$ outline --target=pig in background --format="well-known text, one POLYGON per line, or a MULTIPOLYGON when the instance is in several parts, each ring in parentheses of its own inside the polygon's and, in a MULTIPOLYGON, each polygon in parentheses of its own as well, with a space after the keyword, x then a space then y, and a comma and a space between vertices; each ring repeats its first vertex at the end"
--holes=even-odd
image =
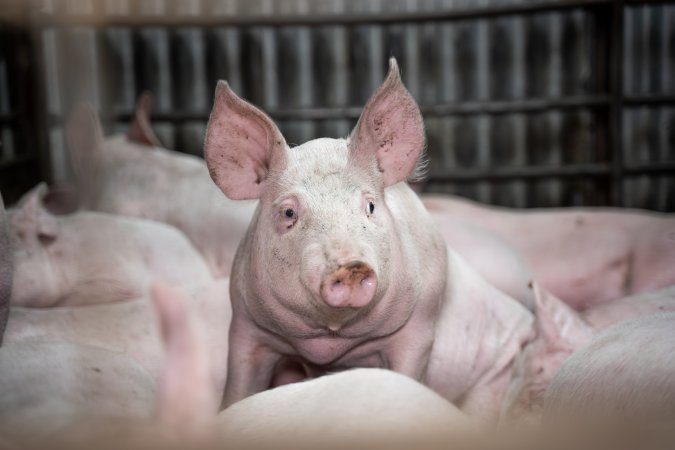
POLYGON ((45 307, 92 304, 126 300, 146 296, 151 283, 157 278, 188 287, 209 283, 213 279, 202 257, 185 237, 177 229, 161 223, 92 212, 80 212, 64 215, 53 215, 44 205, 49 193, 46 185, 41 184, 23 197, 16 209, 10 210, 10 234, 14 264, 14 280, 12 288, 11 303, 17 306, 45 307))
POLYGON ((532 316, 523 306, 485 282, 455 253, 448 250, 432 219, 405 180, 413 171, 425 143, 420 110, 401 82, 396 61, 391 59, 388 77, 369 101, 349 139, 317 139, 290 149, 269 116, 236 96, 225 82, 219 83, 205 143, 205 156, 214 181, 231 200, 259 199, 259 205, 233 263, 230 294, 233 310, 225 401, 226 406, 269 387, 275 366, 287 355, 301 361, 309 376, 354 367, 388 368, 423 382, 464 411, 492 421, 499 412, 499 400, 509 381, 509 367, 531 330, 532 316))
MULTIPOLYGON (((533 287, 535 294, 535 321, 532 339, 525 345, 515 361, 511 383, 504 399, 501 420, 506 423, 530 424, 537 423, 540 419, 547 388, 567 359, 584 346, 603 330, 615 324, 660 312, 675 312, 675 286, 635 295, 590 308, 582 312, 578 312, 536 283, 533 287)), ((641 349, 649 352, 648 348, 641 349)), ((671 374, 675 376, 675 369, 671 374)))
POLYGON ((487 206, 456 197, 425 195, 421 197, 427 208, 478 226, 499 236, 519 255, 532 270, 534 279, 576 309, 580 310, 633 294, 661 288, 675 284, 675 219, 672 215, 641 211, 611 208, 585 208, 517 211, 512 209, 487 206))
MULTIPOLYGON (((149 296, 121 302, 99 305, 37 309, 12 306, 5 335, 5 343, 16 344, 29 340, 40 338, 92 346, 126 354, 144 369, 153 380, 158 380, 162 375, 163 359, 161 338, 156 327, 151 326, 157 319, 149 296)), ((181 306, 199 327, 204 336, 206 352, 210 360, 210 376, 208 386, 202 387, 215 399, 220 399, 224 388, 227 369, 228 333, 231 314, 229 298, 229 280, 223 279, 190 289, 183 297, 185 304, 181 306)))
POLYGON ((210 179, 207 167, 202 159, 157 147, 158 141, 150 128, 147 117, 150 98, 146 95, 140 99, 135 119, 130 128, 128 136, 120 136, 104 139, 98 116, 92 106, 82 105, 73 113, 67 127, 70 155, 83 208, 91 210, 155 220, 175 226, 183 232, 203 256, 214 277, 229 277, 232 261, 240 240, 244 234, 255 208, 254 202, 232 202, 226 199, 210 179))

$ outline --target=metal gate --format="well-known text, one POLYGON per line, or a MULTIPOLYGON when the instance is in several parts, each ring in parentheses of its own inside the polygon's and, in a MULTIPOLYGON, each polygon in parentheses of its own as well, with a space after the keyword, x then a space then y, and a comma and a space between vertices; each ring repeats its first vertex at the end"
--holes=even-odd
POLYGON ((21 167, 30 168, 41 177, 56 181, 70 178, 63 136, 63 122, 75 102, 86 98, 99 107, 110 132, 126 128, 137 94, 146 89, 155 93, 154 128, 167 147, 199 155, 216 79, 227 79, 239 94, 265 109, 277 122, 291 144, 322 136, 344 137, 354 124, 364 103, 384 77, 389 55, 398 57, 405 83, 419 103, 425 116, 431 165, 426 190, 453 193, 496 204, 520 207, 586 205, 613 205, 675 211, 675 6, 672 2, 601 0, 482 0, 365 0, 131 1, 53 0, 13 3, 15 13, 3 16, 1 29, 0 94, 10 93, 10 103, 0 100, 0 123, 4 151, 0 169, 0 185, 4 193, 21 167))

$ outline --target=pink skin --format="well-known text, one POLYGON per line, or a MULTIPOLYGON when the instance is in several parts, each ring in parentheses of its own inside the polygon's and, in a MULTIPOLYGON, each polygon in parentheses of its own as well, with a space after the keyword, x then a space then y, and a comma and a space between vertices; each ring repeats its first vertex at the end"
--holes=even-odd
POLYGON ((10 236, 13 242, 14 272, 11 299, 12 304, 18 306, 44 307, 103 303, 126 300, 147 295, 150 285, 155 278, 164 279, 182 286, 195 286, 212 281, 208 267, 194 248, 180 232, 164 224, 97 213, 80 212, 64 216, 54 216, 46 210, 42 201, 47 191, 45 185, 39 185, 22 200, 17 210, 11 212, 10 236))
POLYGON ((553 379, 545 397, 543 419, 546 423, 560 424, 562 419, 585 425, 593 421, 602 421, 605 425, 614 421, 634 427, 644 425, 663 425, 672 423, 675 400, 675 346, 675 313, 668 312, 641 317, 614 325, 596 336, 585 346, 567 360, 553 379))
POLYGON ((152 133, 147 120, 148 98, 143 96, 128 135, 104 139, 97 114, 90 106, 81 105, 70 118, 67 129, 71 162, 76 176, 83 207, 90 210, 155 220, 169 224, 183 231, 204 258, 214 277, 229 277, 232 263, 237 247, 245 232, 255 209, 255 202, 231 202, 224 199, 221 192, 210 179, 207 167, 202 159, 157 147, 148 147, 149 142, 159 143, 152 133))
POLYGON ((469 223, 475 224, 499 236, 521 255, 534 272, 534 276, 544 287, 576 309, 581 310, 633 294, 664 287, 675 283, 675 219, 666 214, 606 208, 580 208, 573 210, 530 210, 523 212, 506 208, 490 207, 458 198, 430 195, 422 197, 424 204, 430 210, 441 211, 469 223))
POLYGON ((8 318, 9 310, 10 296, 12 287, 13 273, 13 262, 11 257, 11 253, 7 223, 7 215, 5 211, 2 197, 0 194, 0 344, 2 344, 3 337, 8 318))
POLYGON ((391 60, 389 76, 367 104, 354 131, 347 140, 319 139, 289 149, 275 124, 264 113, 236 96, 223 81, 218 85, 205 145, 205 156, 214 181, 230 199, 259 199, 259 206, 234 261, 231 291, 233 318, 230 334, 229 369, 224 401, 227 405, 269 387, 274 369, 286 356, 301 362, 309 376, 351 367, 379 367, 392 369, 428 384, 448 399, 461 401, 466 409, 488 418, 495 413, 494 399, 505 387, 504 373, 529 332, 531 317, 523 307, 488 285, 451 252, 450 265, 446 246, 416 195, 403 180, 412 172, 424 145, 423 124, 417 105, 401 83, 396 64, 391 60), (461 321, 473 321, 470 304, 485 310, 492 320, 475 327, 461 321), (489 347, 477 357, 471 340, 489 347))
POLYGON ((491 284, 520 302, 529 309, 533 309, 533 298, 532 291, 528 286, 533 277, 532 270, 521 255, 500 236, 469 221, 464 220, 441 208, 436 208, 437 204, 426 205, 440 232, 449 246, 458 253, 491 284))
MULTIPOLYGON (((209 381, 204 389, 208 390, 211 401, 218 403, 222 395, 227 369, 228 326, 232 312, 228 301, 229 281, 225 279, 186 291, 182 290, 173 293, 162 292, 161 296, 180 299, 181 304, 176 307, 187 311, 189 325, 174 325, 179 327, 187 326, 198 329, 195 337, 185 336, 186 331, 182 331, 175 346, 185 352, 189 351, 195 361, 194 365, 178 370, 183 360, 183 356, 170 357, 166 362, 162 349, 162 337, 166 340, 170 334, 166 330, 168 324, 164 324, 161 333, 152 324, 157 320, 153 307, 168 307, 153 304, 150 297, 141 298, 113 304, 39 309, 34 308, 12 307, 6 333, 6 344, 14 344, 37 338, 45 338, 95 346, 128 355, 145 369, 155 381, 172 376, 165 371, 166 364, 170 364, 179 373, 195 371, 189 378, 202 377, 203 358, 208 358, 209 381), (193 347, 199 349, 193 354, 193 347)), ((173 317, 161 319, 174 322, 188 319, 177 317, 174 310, 166 311, 173 317)), ((164 381, 172 386, 178 383, 177 390, 181 385, 179 380, 164 381)), ((155 288, 153 299, 160 294, 155 288)), ((175 303, 174 299, 166 302, 175 303)))
POLYGON ((598 332, 617 323, 638 317, 661 312, 675 312, 675 287, 634 295, 588 309, 581 313, 575 311, 555 296, 535 283, 535 333, 516 360, 512 381, 504 401, 502 415, 503 420, 515 422, 532 422, 538 420, 542 410, 546 390, 555 375, 566 360, 576 351, 588 343, 598 332))

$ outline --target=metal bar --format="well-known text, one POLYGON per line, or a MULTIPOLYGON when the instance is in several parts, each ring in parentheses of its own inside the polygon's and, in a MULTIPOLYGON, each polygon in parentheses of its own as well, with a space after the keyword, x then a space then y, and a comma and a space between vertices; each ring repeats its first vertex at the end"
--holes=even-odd
POLYGON ((19 156, 4 160, 0 159, 0 170, 4 171, 6 170, 13 169, 20 166, 24 166, 26 165, 33 164, 37 161, 36 155, 32 154, 24 154, 19 156))
MULTIPOLYGON (((530 99, 507 101, 481 101, 435 105, 421 106, 422 113, 426 116, 459 116, 489 114, 530 113, 561 109, 578 108, 591 108, 604 107, 610 105, 610 98, 606 95, 590 95, 586 96, 578 96, 555 99, 530 99)), ((362 111, 362 106, 352 107, 306 108, 272 110, 266 111, 270 116, 278 120, 314 120, 337 119, 357 119, 362 111)), ((199 112, 164 113, 158 112, 151 117, 153 121, 163 122, 204 121, 208 120, 208 113, 199 112)), ((110 116, 104 115, 104 119, 126 122, 132 119, 132 113, 123 113, 110 116)), ((51 123, 58 123, 63 119, 56 115, 50 115, 51 123)))
POLYGON ((609 176, 611 173, 610 168, 607 164, 601 163, 591 163, 585 164, 572 165, 557 167, 553 166, 534 166, 487 168, 459 168, 447 169, 442 173, 431 173, 428 178, 428 182, 452 182, 515 179, 555 178, 556 177, 588 177, 609 176))
POLYGON ((73 25, 146 27, 151 26, 170 26, 174 25, 211 27, 216 26, 281 26, 304 25, 312 26, 327 25, 383 24, 465 20, 470 19, 483 19, 511 15, 524 15, 610 5, 612 0, 570 0, 499 5, 484 7, 475 7, 457 10, 417 11, 413 12, 401 11, 366 13, 291 15, 286 14, 222 16, 214 15, 192 16, 182 16, 160 15, 150 17, 137 15, 113 17, 36 13, 30 18, 34 24, 40 26, 50 26, 73 25))
POLYGON ((623 103, 627 106, 660 106, 664 105, 675 104, 675 95, 631 95, 623 98, 623 103))
POLYGON ((675 174, 675 161, 660 161, 656 162, 644 163, 637 164, 633 164, 629 166, 624 167, 624 173, 629 175, 644 174, 670 173, 675 174))
POLYGON ((612 5, 611 18, 609 29, 610 48, 609 57, 609 90, 611 98, 608 117, 609 121, 609 148, 611 152, 611 195, 613 206, 619 207, 624 205, 623 181, 624 161, 622 133, 622 120, 624 103, 623 92, 624 22, 624 0, 614 0, 612 5))
POLYGON ((10 112, 6 113, 0 113, 0 123, 12 123, 18 120, 20 116, 19 115, 18 113, 10 112))

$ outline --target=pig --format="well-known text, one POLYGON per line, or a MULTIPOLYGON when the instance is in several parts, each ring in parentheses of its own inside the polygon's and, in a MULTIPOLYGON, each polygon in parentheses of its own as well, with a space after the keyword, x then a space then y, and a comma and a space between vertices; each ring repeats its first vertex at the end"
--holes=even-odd
POLYGON ((467 412, 490 420, 498 411, 494 401, 506 387, 508 368, 530 331, 532 316, 524 307, 483 280, 456 253, 449 251, 428 213, 404 180, 413 172, 424 145, 423 123, 419 108, 402 83, 395 59, 391 59, 386 80, 369 100, 354 130, 347 139, 317 139, 290 149, 274 122, 263 112, 235 95, 224 80, 218 83, 205 141, 205 158, 214 181, 231 200, 259 199, 257 210, 234 258, 230 291, 233 311, 230 339, 227 382, 224 397, 226 406, 269 387, 275 366, 286 356, 300 360, 308 376, 355 367, 388 368, 425 384, 467 412))
POLYGON ((201 256, 183 234, 174 228, 162 223, 91 212, 82 212, 61 216, 52 215, 43 205, 42 199, 47 193, 46 185, 40 184, 25 196, 16 210, 10 213, 10 231, 14 261, 14 280, 11 293, 11 304, 18 306, 45 307, 92 304, 127 300, 147 295, 149 287, 154 279, 162 279, 184 286, 198 286, 212 281, 211 272, 201 256))
POLYGON ((675 283, 675 219, 672 215, 625 209, 608 208, 540 209, 523 212, 507 208, 491 207, 455 197, 425 194, 423 201, 426 207, 433 211, 444 211, 448 215, 479 226, 502 237, 525 261, 533 269, 534 276, 544 287, 576 309, 581 310, 633 294, 665 287, 675 283))
POLYGON ((491 284, 520 302, 529 309, 533 308, 533 296, 529 284, 534 276, 532 270, 522 256, 500 236, 477 225, 454 216, 443 209, 437 209, 430 205, 427 209, 437 225, 448 246, 465 258, 470 265, 491 284))
MULTIPOLYGON (((162 375, 163 362, 162 343, 157 329, 148 325, 157 320, 149 296, 124 302, 99 305, 38 309, 34 308, 12 307, 6 332, 6 340, 9 344, 22 342, 28 339, 45 338, 95 346, 109 350, 127 354, 147 371, 154 380, 159 380, 162 375)), ((186 303, 184 307, 204 331, 208 354, 211 361, 211 377, 208 387, 213 398, 221 398, 225 383, 228 333, 231 311, 228 299, 229 279, 221 279, 189 290, 185 295, 186 303)))
POLYGON ((246 230, 255 208, 255 202, 229 202, 224 200, 218 188, 212 183, 205 162, 200 158, 157 147, 158 141, 151 132, 147 119, 146 100, 142 99, 128 136, 120 136, 104 139, 101 125, 95 110, 86 104, 80 105, 73 113, 67 125, 67 133, 70 155, 83 208, 96 211, 155 220, 172 225, 184 232, 204 258, 214 277, 229 277, 232 261, 237 247, 246 230), (154 147, 148 147, 150 141, 154 147))
POLYGON ((585 346, 565 361, 549 386, 544 399, 543 420, 547 423, 562 419, 576 421, 620 421, 631 425, 660 423, 671 424, 675 418, 675 321, 675 313, 670 312, 644 316, 614 325, 596 336, 585 346))
POLYGON ((12 254, 10 248, 9 237, 7 225, 7 217, 1 193, 0 196, 0 345, 2 344, 4 333, 8 319, 9 311, 10 297, 12 288, 13 274, 13 265, 12 254))
POLYGON ((120 418, 138 419, 148 417, 152 412, 156 396, 154 381, 141 366, 126 355, 85 344, 42 338, 34 338, 15 343, 6 343, 0 350, 0 438, 21 449, 31 444, 48 442, 50 437, 76 422, 81 426, 84 421, 109 420, 120 418))
POLYGON ((594 338, 601 331, 617 323, 635 318, 660 312, 675 312, 675 286, 655 291, 634 295, 590 308, 580 313, 535 283, 535 322, 532 339, 524 346, 522 353, 517 356, 513 371, 513 377, 503 403, 502 418, 504 422, 529 424, 538 422, 540 418, 546 390, 560 368, 568 358, 594 338))

